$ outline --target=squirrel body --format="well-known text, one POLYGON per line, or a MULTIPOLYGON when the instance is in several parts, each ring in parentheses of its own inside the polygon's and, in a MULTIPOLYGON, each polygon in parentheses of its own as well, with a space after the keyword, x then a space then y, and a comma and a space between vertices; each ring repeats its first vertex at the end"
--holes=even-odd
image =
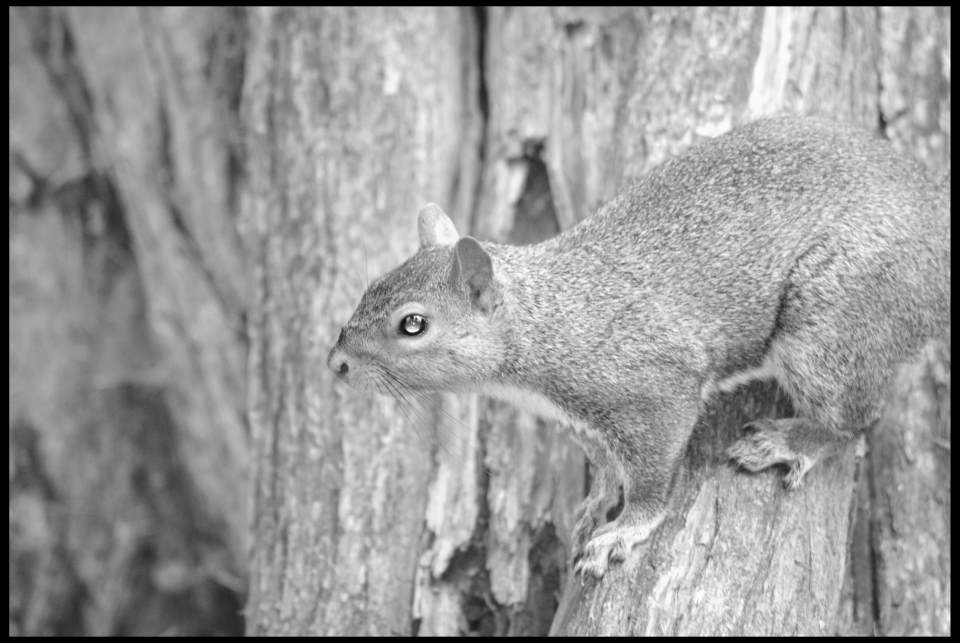
POLYGON ((551 240, 524 247, 495 244, 459 236, 449 218, 433 204, 419 214, 420 252, 369 287, 329 356, 328 365, 348 383, 398 395, 410 390, 471 390, 522 403, 536 412, 577 424, 590 444, 587 454, 623 486, 624 508, 616 520, 601 526, 603 518, 585 514, 576 530, 578 568, 598 575, 656 528, 663 517, 673 476, 699 414, 712 395, 755 378, 774 378, 792 399, 798 417, 753 422, 754 432, 730 448, 732 458, 752 471, 783 461, 790 466, 787 483, 796 487, 809 467, 878 417, 898 364, 911 359, 928 339, 950 340, 949 196, 926 178, 915 162, 898 156, 887 143, 853 127, 812 118, 780 117, 756 121, 700 144, 651 170, 585 220, 551 240))

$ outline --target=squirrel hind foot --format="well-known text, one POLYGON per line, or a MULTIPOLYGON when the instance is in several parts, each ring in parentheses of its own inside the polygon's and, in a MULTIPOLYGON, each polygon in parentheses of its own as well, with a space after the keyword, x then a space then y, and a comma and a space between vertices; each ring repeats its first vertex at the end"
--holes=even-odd
POLYGON ((728 457, 744 468, 752 472, 758 472, 776 464, 784 463, 789 464, 797 459, 797 455, 788 445, 783 432, 777 430, 773 420, 758 420, 744 425, 743 429, 747 434, 727 449, 728 457))
POLYGON ((789 489, 796 489, 800 487, 806 474, 818 459, 802 452, 796 448, 797 441, 796 436, 791 436, 789 432, 803 426, 793 418, 780 420, 764 419, 748 423, 743 427, 747 434, 727 449, 727 456, 741 467, 754 473, 778 465, 787 465, 787 470, 783 478, 783 485, 789 489))

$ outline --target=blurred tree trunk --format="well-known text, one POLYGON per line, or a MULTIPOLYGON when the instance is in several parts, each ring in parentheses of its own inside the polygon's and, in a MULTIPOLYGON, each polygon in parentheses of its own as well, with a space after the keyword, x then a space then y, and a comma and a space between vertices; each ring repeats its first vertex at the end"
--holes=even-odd
POLYGON ((244 14, 230 9, 10 8, 10 300, 10 450, 10 634, 224 634, 241 632, 249 522, 249 449, 244 408, 245 317, 249 281, 235 223, 238 137, 235 128, 243 60, 244 14))
POLYGON ((246 632, 253 634, 750 634, 949 633, 949 352, 933 348, 903 376, 889 413, 868 438, 866 459, 851 451, 810 473, 805 489, 785 494, 773 472, 752 476, 732 471, 721 456, 744 422, 787 404, 762 384, 720 399, 698 425, 666 524, 599 583, 571 577, 568 562, 573 513, 590 483, 585 459, 566 429, 477 397, 436 396, 414 413, 389 400, 334 386, 325 366, 326 353, 368 282, 416 250, 415 213, 421 204, 435 200, 454 216, 460 230, 487 239, 529 244, 569 228, 645 170, 692 144, 754 117, 782 110, 820 113, 875 128, 938 176, 949 169, 949 8, 315 8, 11 9, 11 208, 10 633, 226 633, 241 628, 237 612, 246 592, 246 632))

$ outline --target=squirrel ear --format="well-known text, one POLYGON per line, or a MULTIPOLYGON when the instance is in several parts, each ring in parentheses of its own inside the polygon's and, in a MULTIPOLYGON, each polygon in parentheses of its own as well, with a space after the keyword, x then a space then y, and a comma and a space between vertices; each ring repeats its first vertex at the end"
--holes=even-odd
POLYGON ((474 238, 468 236, 460 239, 456 243, 454 250, 454 257, 452 277, 454 287, 459 289, 468 296, 472 304, 476 306, 486 314, 492 313, 500 303, 500 296, 494 279, 492 261, 489 255, 474 238))
POLYGON ((421 248, 439 245, 450 245, 455 244, 459 236, 453 223, 447 214, 437 205, 432 202, 420 209, 418 216, 418 229, 421 248))

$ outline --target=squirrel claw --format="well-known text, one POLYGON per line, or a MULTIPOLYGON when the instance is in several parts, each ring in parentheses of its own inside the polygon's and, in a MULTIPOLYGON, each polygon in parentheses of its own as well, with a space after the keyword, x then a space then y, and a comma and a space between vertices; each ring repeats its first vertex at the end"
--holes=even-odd
POLYGON ((580 574, 588 573, 597 578, 603 578, 610 562, 621 562, 625 557, 625 543, 616 531, 595 536, 587 543, 580 558, 576 561, 574 572, 580 574))
POLYGON ((797 459, 790 463, 788 472, 785 474, 783 479, 784 487, 791 490, 795 490, 802 486, 805 475, 813 465, 813 460, 802 455, 798 455, 797 459))
POLYGON ((579 517, 574 527, 572 539, 573 559, 576 560, 584 555, 586 546, 592 535, 599 532, 609 511, 616 506, 619 498, 607 498, 601 493, 592 493, 584 501, 578 509, 579 517))

